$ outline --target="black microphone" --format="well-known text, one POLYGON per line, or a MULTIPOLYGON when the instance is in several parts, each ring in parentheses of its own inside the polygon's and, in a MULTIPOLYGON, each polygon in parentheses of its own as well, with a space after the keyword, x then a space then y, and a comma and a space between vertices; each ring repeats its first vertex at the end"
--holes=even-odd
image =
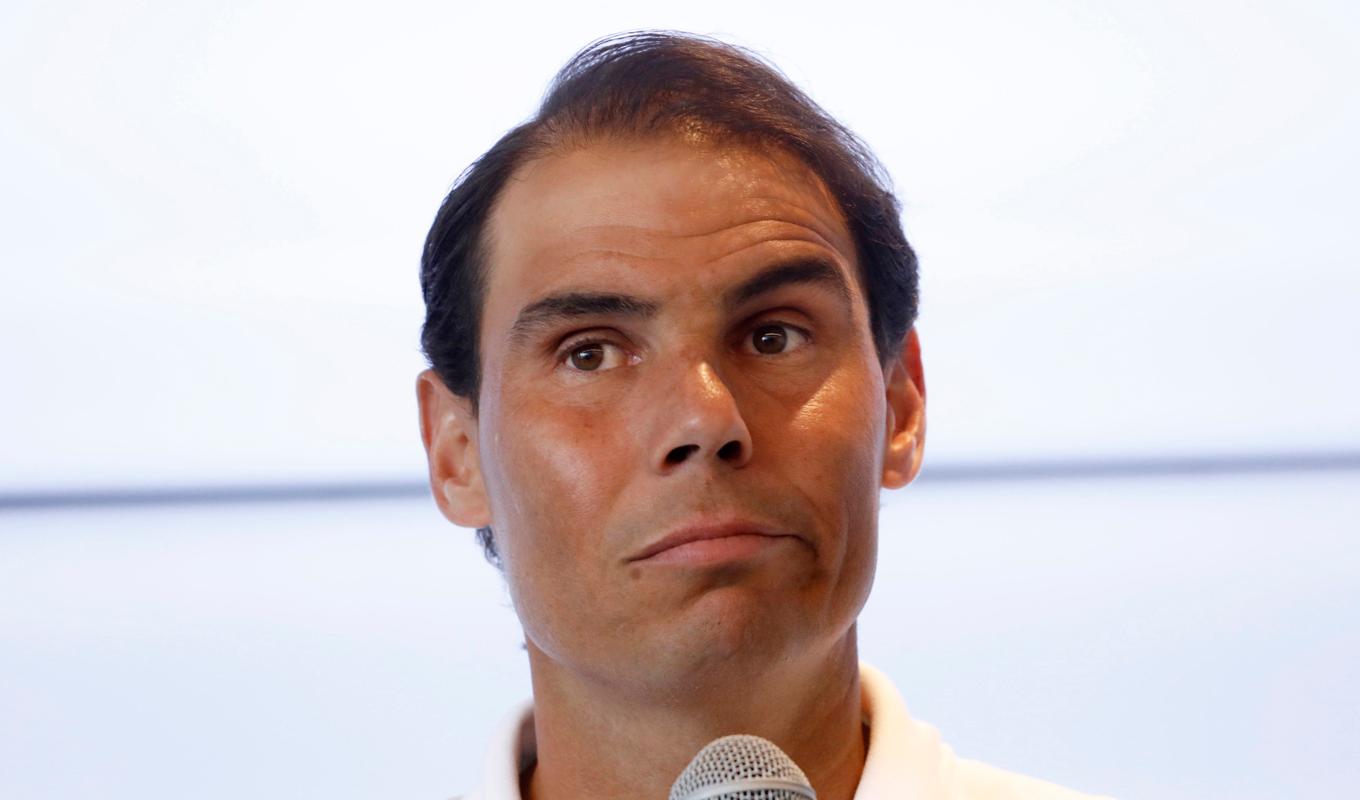
POLYGON ((730 735, 718 739, 702 748, 676 780, 670 791, 669 800, 816 800, 816 794, 802 770, 775 744, 765 739, 750 735, 730 735))

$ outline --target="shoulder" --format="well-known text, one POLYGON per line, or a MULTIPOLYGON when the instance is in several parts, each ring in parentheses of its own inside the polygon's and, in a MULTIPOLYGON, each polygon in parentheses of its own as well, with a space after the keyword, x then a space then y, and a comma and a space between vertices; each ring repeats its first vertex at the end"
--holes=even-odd
POLYGON ((1005 770, 972 759, 958 758, 956 762, 955 776, 960 800, 1111 800, 1107 797, 1083 793, 1026 775, 1005 770))
POLYGON ((906 796, 936 800, 1110 800, 1070 789, 1023 774, 1007 771, 973 759, 958 757, 936 727, 912 716, 899 692, 887 676, 866 664, 861 664, 861 687, 864 716, 870 730, 870 742, 857 800, 865 800, 906 796))

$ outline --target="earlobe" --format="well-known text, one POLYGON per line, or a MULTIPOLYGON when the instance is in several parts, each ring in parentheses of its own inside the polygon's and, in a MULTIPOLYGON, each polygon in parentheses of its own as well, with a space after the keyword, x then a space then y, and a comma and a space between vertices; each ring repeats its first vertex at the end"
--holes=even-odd
POLYGON ((919 472, 923 458, 926 427, 925 404, 926 396, 924 376, 920 353, 919 337, 914 326, 904 339, 900 352, 885 365, 886 416, 882 484, 884 488, 895 489, 900 488, 913 481, 919 472))
POLYGON ((425 370, 416 378, 422 440, 427 456, 430 484, 436 503, 445 517, 457 525, 473 529, 491 524, 489 508, 481 472, 477 438, 477 422, 468 399, 454 395, 433 370, 425 370))

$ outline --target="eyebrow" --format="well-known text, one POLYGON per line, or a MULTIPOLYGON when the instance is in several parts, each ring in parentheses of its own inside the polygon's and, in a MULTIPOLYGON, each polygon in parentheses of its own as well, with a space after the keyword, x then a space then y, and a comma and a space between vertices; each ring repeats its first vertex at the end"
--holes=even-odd
POLYGON ((851 292, 841 271, 830 261, 820 258, 800 258, 795 260, 780 263, 759 273, 746 281, 724 292, 723 301, 726 308, 731 310, 757 297, 787 285, 806 284, 820 285, 836 294, 848 308, 851 304, 851 292))
MULTIPOLYGON (((511 328, 512 344, 517 347, 524 345, 536 332, 568 320, 589 316, 624 316, 639 319, 651 319, 659 313, 661 304, 657 301, 631 295, 605 292, 568 291, 544 297, 526 306, 521 310, 511 328)), ((758 297, 786 286, 800 284, 818 285, 828 289, 840 299, 848 310, 851 304, 851 291, 841 271, 830 260, 819 258, 801 258, 775 264, 741 283, 724 291, 722 298, 723 306, 730 311, 758 297)))
POLYGON ((660 308, 658 303, 633 296, 610 293, 570 291, 547 296, 528 305, 521 310, 511 329, 512 345, 517 348, 522 347, 539 331, 553 326, 563 321, 588 316, 626 316, 643 320, 656 316, 660 308))

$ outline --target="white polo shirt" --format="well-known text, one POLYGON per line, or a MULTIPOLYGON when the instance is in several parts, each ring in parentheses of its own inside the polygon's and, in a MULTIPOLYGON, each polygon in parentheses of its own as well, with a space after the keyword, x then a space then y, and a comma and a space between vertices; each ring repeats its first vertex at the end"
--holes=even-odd
MULTIPOLYGON (((854 800, 1073 800, 1100 799, 1027 776, 1002 770, 976 761, 957 757, 934 726, 912 718, 900 694, 884 674, 861 662, 861 691, 863 720, 869 729, 869 748, 854 800)), ((467 796, 465 800, 522 800, 519 790, 520 776, 535 760, 532 703, 525 701, 507 719, 490 741, 481 787, 467 796)))

